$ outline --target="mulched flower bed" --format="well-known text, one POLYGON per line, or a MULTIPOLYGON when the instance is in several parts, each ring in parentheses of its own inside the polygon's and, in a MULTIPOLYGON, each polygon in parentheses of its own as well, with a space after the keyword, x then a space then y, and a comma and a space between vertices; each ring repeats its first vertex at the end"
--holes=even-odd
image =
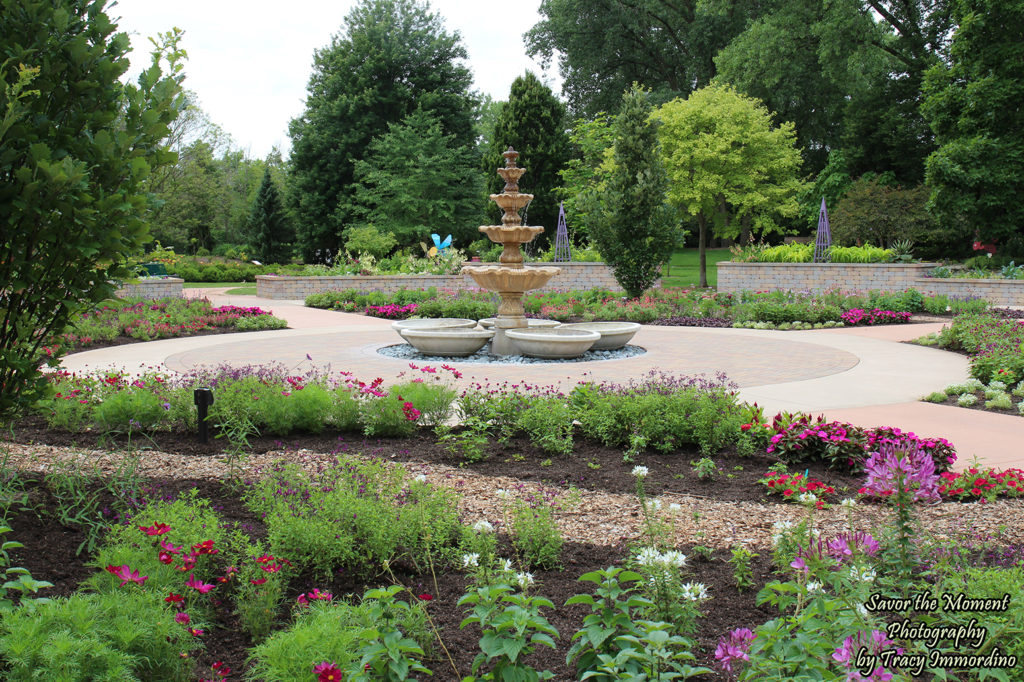
MULTIPOLYGON (((52 582, 55 586, 41 591, 39 596, 68 596, 74 592, 80 582, 98 570, 87 565, 88 557, 75 554, 85 537, 83 530, 64 527, 48 516, 39 517, 36 512, 53 506, 52 494, 40 483, 26 482, 29 509, 10 514, 7 521, 14 530, 8 537, 24 544, 24 548, 10 551, 12 565, 26 567, 36 579, 52 582)), ((772 576, 766 550, 750 564, 758 588, 740 593, 734 584, 726 550, 717 550, 709 561, 691 554, 689 545, 680 549, 689 556, 690 579, 705 584, 713 599, 705 604, 706 616, 699 620, 697 656, 704 665, 712 665, 714 649, 721 635, 737 627, 748 627, 776 616, 771 609, 756 606, 755 594, 772 576)), ((552 600, 557 608, 544 614, 560 633, 559 650, 542 649, 531 661, 537 669, 551 669, 559 680, 576 679, 565 663, 570 637, 580 626, 587 607, 563 607, 564 602, 577 593, 589 592, 588 583, 579 583, 579 575, 620 563, 630 552, 629 547, 567 542, 563 548, 561 570, 533 571, 537 586, 534 591, 552 600)), ((436 580, 428 573, 417 573, 408 566, 393 565, 394 576, 414 594, 431 596, 427 609, 458 669, 457 675, 438 647, 428 664, 437 680, 458 680, 467 675, 478 649, 479 627, 458 628, 466 614, 455 604, 465 591, 469 580, 462 571, 438 567, 436 580)), ((243 506, 236 493, 219 481, 164 478, 145 481, 149 494, 162 497, 196 488, 226 522, 242 523, 253 538, 265 536, 262 520, 243 506)), ((222 660, 234 671, 228 679, 241 680, 252 640, 244 633, 227 603, 218 607, 216 621, 204 636, 205 651, 196 656, 199 671, 209 671, 211 664, 222 660)), ((368 588, 392 583, 386 575, 368 579, 341 574, 327 583, 302 574, 290 583, 286 604, 293 604, 298 595, 318 588, 339 595, 360 595, 368 588)), ((502 555, 513 556, 507 540, 502 536, 502 555)), ((280 614, 283 621, 288 616, 286 609, 280 614)))
MULTIPOLYGON (((367 439, 359 435, 330 433, 284 437, 257 437, 250 440, 250 452, 257 453, 284 450, 306 450, 329 453, 358 452, 370 456, 383 456, 392 461, 438 463, 463 467, 478 473, 493 476, 507 476, 564 489, 573 486, 584 489, 629 494, 635 491, 634 465, 643 465, 651 470, 645 482, 648 494, 678 493, 724 501, 751 502, 776 502, 779 496, 766 496, 766 488, 758 482, 776 460, 768 457, 740 457, 733 453, 720 453, 712 457, 718 470, 711 480, 700 480, 690 464, 703 456, 694 451, 665 454, 646 452, 625 463, 621 450, 577 438, 571 455, 547 455, 524 437, 517 437, 504 444, 492 442, 486 446, 487 460, 470 464, 448 454, 429 430, 412 437, 401 439, 367 439)), ((200 443, 195 433, 159 432, 144 436, 136 434, 129 440, 127 436, 74 433, 49 428, 40 416, 23 419, 8 437, 13 442, 85 447, 149 449, 200 456, 220 455, 227 445, 223 440, 211 437, 208 443, 200 443)), ((835 488, 836 494, 824 496, 830 503, 855 494, 864 478, 834 471, 817 462, 793 467, 793 471, 804 473, 835 488)))

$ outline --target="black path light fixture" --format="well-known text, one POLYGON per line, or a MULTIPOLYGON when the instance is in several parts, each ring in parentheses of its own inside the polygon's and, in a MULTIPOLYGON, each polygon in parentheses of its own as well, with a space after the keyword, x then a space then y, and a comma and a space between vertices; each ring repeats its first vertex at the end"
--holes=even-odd
POLYGON ((194 389, 194 402, 197 407, 198 413, 198 433, 200 442, 207 443, 209 439, 207 418, 209 406, 213 404, 214 400, 212 389, 207 387, 202 387, 194 389))

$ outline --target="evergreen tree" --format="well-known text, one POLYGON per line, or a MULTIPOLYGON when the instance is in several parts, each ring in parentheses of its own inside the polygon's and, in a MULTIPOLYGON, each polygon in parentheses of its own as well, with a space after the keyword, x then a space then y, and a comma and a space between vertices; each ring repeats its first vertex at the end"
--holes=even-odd
POLYGON ((945 227, 964 226, 963 244, 975 234, 981 241, 1010 246, 1008 256, 1024 256, 1024 203, 1020 200, 1024 185, 1024 74, 1024 3, 1020 0, 956 0, 953 10, 959 25, 952 42, 949 66, 937 66, 928 73, 925 89, 926 101, 923 109, 935 133, 939 148, 927 160, 927 183, 932 189, 930 205, 945 227))
POLYGON ((624 96, 614 127, 614 169, 609 180, 604 212, 591 225, 591 238, 613 271, 616 279, 630 297, 638 297, 658 280, 662 266, 669 260, 678 241, 678 235, 665 202, 667 178, 661 159, 657 133, 657 121, 651 119, 652 107, 644 90, 635 84, 624 96))
POLYGON ((565 125, 565 106, 555 97, 550 88, 543 84, 531 72, 513 81, 508 101, 502 108, 496 123, 490 151, 485 156, 483 167, 487 178, 489 193, 500 193, 505 184, 495 170, 504 166, 503 152, 510 146, 520 153, 518 164, 527 169, 520 182, 520 191, 534 195, 534 199, 527 208, 528 224, 542 226, 546 230, 533 243, 539 248, 545 248, 553 237, 558 217, 558 200, 555 189, 560 185, 559 171, 565 167, 569 157, 569 145, 565 125))
POLYGON ((468 56, 457 35, 445 32, 441 19, 430 11, 428 4, 409 0, 363 0, 347 15, 344 27, 326 48, 316 51, 304 114, 290 123, 292 141, 290 198, 298 221, 298 237, 305 261, 324 260, 339 248, 345 228, 352 223, 357 205, 354 183, 355 162, 364 158, 372 139, 387 133, 389 123, 398 123, 418 107, 435 115, 444 134, 452 136, 458 148, 474 142, 475 97, 470 93, 471 72, 459 62, 468 56))
POLYGON ((483 188, 478 155, 472 146, 456 147, 453 135, 443 135, 440 123, 431 113, 417 110, 398 124, 391 124, 389 132, 373 141, 367 151, 367 158, 356 163, 357 194, 361 209, 358 213, 380 230, 393 235, 400 248, 430 241, 431 232, 451 233, 460 249, 481 236, 477 229, 483 216, 480 199, 483 188))
POLYGON ((293 234, 269 168, 264 175, 250 213, 248 225, 252 241, 251 245, 252 257, 263 263, 281 263, 290 260, 293 234))

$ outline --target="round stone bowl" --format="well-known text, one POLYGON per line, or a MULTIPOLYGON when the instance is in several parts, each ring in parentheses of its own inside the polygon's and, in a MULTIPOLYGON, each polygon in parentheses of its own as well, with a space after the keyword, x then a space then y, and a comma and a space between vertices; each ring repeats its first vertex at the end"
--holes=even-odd
POLYGON ((403 330, 411 329, 462 328, 473 329, 477 324, 475 320, 463 318, 420 318, 416 319, 398 320, 391 324, 393 329, 401 334, 403 330))
POLYGON ((593 346, 593 350, 610 350, 622 348, 628 343, 640 328, 641 324, 630 322, 609 321, 603 322, 574 323, 563 325, 561 329, 577 329, 598 332, 601 337, 593 346))
MULTIPOLYGON (((562 324, 554 320, 540 319, 531 319, 527 319, 529 329, 551 328, 558 327, 562 324)), ((479 320, 479 324, 486 329, 493 328, 497 318, 486 318, 479 320)))
POLYGON ((562 359, 578 357, 590 349, 600 338, 600 334, 595 331, 568 329, 558 327, 531 330, 513 329, 505 331, 506 335, 523 355, 548 359, 562 359))
POLYGON ((478 330, 455 327, 445 328, 405 329, 400 332, 404 339, 424 355, 439 356, 451 356, 458 357, 471 355, 479 350, 494 336, 495 332, 488 330, 478 330))

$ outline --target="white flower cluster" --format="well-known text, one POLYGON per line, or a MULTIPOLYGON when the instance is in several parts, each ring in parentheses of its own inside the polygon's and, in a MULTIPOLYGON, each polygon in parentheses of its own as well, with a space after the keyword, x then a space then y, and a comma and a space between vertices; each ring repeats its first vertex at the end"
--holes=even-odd
POLYGON ((415 481, 420 483, 424 483, 428 480, 425 474, 419 474, 421 475, 417 475, 414 479, 415 481))
POLYGON ((814 493, 807 492, 801 493, 798 497, 798 501, 802 504, 810 505, 816 503, 818 498, 814 493))
POLYGON ((773 525, 772 541, 773 547, 777 547, 781 542, 782 540, 794 526, 793 522, 786 520, 775 521, 773 525))
POLYGON ((653 498, 647 501, 647 505, 648 511, 654 513, 660 511, 662 507, 662 502, 657 498, 653 498))
POLYGON ((869 568, 860 569, 856 567, 852 567, 850 573, 851 579, 862 582, 873 582, 877 576, 877 573, 873 570, 869 568))
POLYGON ((495 494, 500 499, 509 499, 513 496, 511 494, 508 490, 502 489, 498 489, 495 494))
POLYGON ((462 563, 464 568, 476 567, 479 566, 479 561, 480 555, 477 553, 473 553, 469 554, 464 554, 462 558, 462 563))
POLYGON ((480 520, 473 525, 472 529, 477 532, 485 532, 489 533, 494 531, 494 526, 486 520, 480 520))
POLYGON ((632 476, 641 478, 646 477, 649 473, 649 469, 645 466, 637 465, 632 470, 632 476))
POLYGON ((668 507, 670 512, 675 513, 681 512, 682 506, 678 503, 670 503, 668 507))
POLYGON ((528 572, 520 572, 515 574, 515 581, 519 586, 521 590, 525 590, 534 584, 534 579, 532 573, 528 572))
POLYGON ((701 583, 685 583, 680 588, 682 597, 687 600, 697 602, 706 600, 709 596, 705 585, 701 583))
POLYGON ((673 567, 680 568, 686 565, 686 555, 676 550, 669 550, 663 553, 652 547, 647 547, 640 551, 635 558, 637 563, 644 566, 663 568, 673 567))
POLYGON ((845 498, 839 503, 843 508, 850 509, 854 508, 857 504, 856 500, 852 498, 845 498))
POLYGON ((819 582, 812 582, 807 582, 807 591, 810 593, 818 593, 822 592, 822 584, 819 582))

